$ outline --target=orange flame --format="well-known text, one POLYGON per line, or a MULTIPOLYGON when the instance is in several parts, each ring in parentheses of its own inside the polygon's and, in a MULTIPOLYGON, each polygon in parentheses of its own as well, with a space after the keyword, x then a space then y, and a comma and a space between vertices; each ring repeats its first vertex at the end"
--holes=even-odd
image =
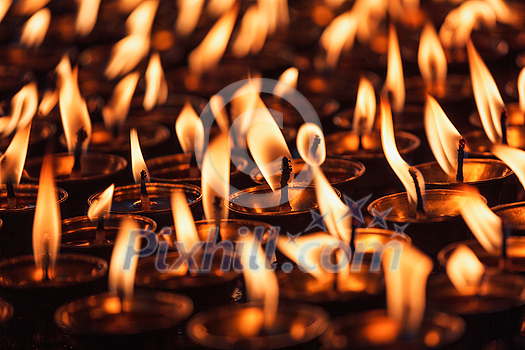
POLYGON ((473 251, 467 246, 461 243, 453 252, 447 262, 446 268, 447 274, 452 283, 461 295, 473 295, 478 293, 481 279, 485 271, 485 267, 479 260, 473 251))
POLYGON ((150 177, 149 172, 143 157, 140 145, 138 134, 136 129, 133 127, 130 131, 131 156, 132 171, 135 183, 141 183, 141 172, 145 170, 147 175, 146 182, 149 182, 150 177))
POLYGON ((354 43, 359 24, 359 17, 355 15, 353 11, 348 11, 337 17, 326 27, 320 39, 320 44, 326 52, 326 65, 331 68, 335 68, 337 65, 343 48, 348 50, 352 48, 354 43))
POLYGON ((388 60, 387 75, 383 89, 384 93, 389 92, 392 94, 392 110, 399 113, 403 110, 405 101, 405 88, 402 63, 397 33, 394 25, 391 23, 389 32, 388 51, 388 60))
POLYGON ((517 83, 519 96, 519 103, 520 109, 523 114, 525 114, 525 68, 523 68, 520 72, 517 83))
POLYGON ((206 11, 213 17, 217 17, 221 15, 232 8, 235 4, 237 0, 211 0, 208 3, 206 11))
MULTIPOLYGON (((211 220, 216 219, 217 213, 215 199, 219 198, 223 201, 229 197, 229 192, 230 188, 229 184, 230 168, 229 145, 228 136, 225 134, 221 134, 212 141, 204 156, 202 167, 201 185, 203 198, 202 201, 206 219, 211 220)), ((220 219, 228 219, 228 208, 224 203, 220 203, 220 219)))
POLYGON ((199 46, 191 52, 188 58, 188 62, 191 74, 199 76, 213 69, 217 66, 225 51, 234 26, 238 11, 238 6, 235 6, 221 17, 210 30, 199 46))
POLYGON ((171 197, 171 202, 172 212, 176 237, 178 242, 182 242, 185 244, 185 248, 189 251, 195 243, 200 241, 197 231, 190 208, 189 208, 186 196, 182 190, 173 190, 171 197))
POLYGON ((38 102, 38 97, 37 84, 32 82, 23 87, 18 93, 14 95, 11 101, 11 115, 8 117, 4 117, 0 118, 0 133, 4 135, 10 135, 17 127, 22 128, 31 122, 37 110, 38 102))
POLYGON ((17 2, 16 7, 16 11, 18 14, 25 15, 31 15, 33 14, 42 8, 47 5, 47 3, 51 0, 22 0, 17 2))
POLYGON ((485 131, 488 137, 493 143, 497 143, 501 140, 502 134, 502 130, 500 118, 503 110, 505 106, 493 77, 475 48, 469 39, 467 46, 473 91, 478 111, 485 131))
POLYGON ((182 148, 185 153, 195 153, 198 163, 202 159, 202 155, 204 151, 204 128, 202 122, 189 101, 186 102, 177 119, 175 124, 175 128, 177 136, 182 148))
POLYGON ((516 175, 524 188, 525 188, 525 151, 511 147, 510 146, 497 144, 491 147, 491 151, 495 156, 499 158, 509 166, 516 175))
POLYGON ((176 3, 178 3, 179 11, 175 26, 175 31, 182 37, 192 34, 194 30, 198 23, 204 4, 204 0, 180 0, 176 3))
POLYGON ((31 122, 18 129, 5 153, 0 158, 0 177, 1 183, 6 183, 19 184, 22 174, 27 154, 27 152, 31 127, 31 122))
POLYGON ((79 5, 78 12, 75 25, 76 33, 82 36, 87 36, 93 29, 96 23, 100 4, 100 0, 79 0, 79 5))
POLYGON ((143 105, 146 111, 151 110, 156 105, 162 105, 166 102, 168 94, 168 87, 162 67, 159 54, 154 52, 151 57, 145 74, 146 86, 146 90, 143 105))
POLYGON ((376 100, 374 87, 370 81, 365 77, 361 77, 360 80, 353 120, 353 130, 360 130, 361 133, 370 133, 373 127, 376 111, 376 100))
POLYGON ((244 14, 239 32, 233 43, 232 50, 233 55, 238 58, 242 58, 246 56, 250 53, 255 54, 259 53, 263 47, 268 33, 268 19, 266 15, 258 5, 251 5, 244 14))
POLYGON ((27 47, 39 47, 42 43, 44 39, 48 29, 51 19, 51 13, 49 9, 45 8, 35 13, 32 17, 28 19, 23 28, 21 37, 20 42, 27 47))
POLYGON ((224 107, 225 106, 224 99, 219 95, 213 95, 210 99, 209 103, 211 111, 222 133, 228 134, 230 126, 229 123, 227 111, 224 107))
POLYGON ((33 227, 33 249, 36 267, 41 273, 42 280, 46 275, 51 279, 55 276, 55 265, 60 245, 61 225, 60 211, 53 171, 53 162, 51 157, 45 157, 41 168, 39 183, 35 212, 33 227))
POLYGON ((145 0, 117 0, 118 4, 118 6, 117 6, 120 11, 124 13, 129 13, 134 10, 137 6, 143 2, 145 0))
POLYGON ((58 103, 59 95, 59 91, 60 90, 57 89, 53 90, 46 90, 43 95, 40 103, 38 107, 38 115, 41 116, 47 116, 56 105, 58 103))
POLYGON ((445 89, 447 73, 447 63, 445 53, 435 29, 432 23, 427 23, 424 27, 421 34, 418 55, 418 61, 419 69, 428 91, 437 95, 435 96, 442 97, 445 93, 445 89))
POLYGON ((102 113, 105 125, 108 130, 111 130, 116 127, 120 126, 124 123, 129 112, 130 104, 140 76, 140 72, 135 72, 129 74, 120 81, 116 86, 113 92, 111 99, 103 109, 102 113))
POLYGON ((448 118, 437 101, 427 93, 427 99, 425 107, 425 128, 427 137, 433 153, 440 166, 444 172, 451 176, 455 175, 457 171, 457 150, 458 142, 462 137, 448 118))
POLYGON ((289 22, 289 16, 288 5, 287 0, 258 0, 257 3, 258 7, 265 13, 268 23, 268 28, 269 34, 273 34, 278 28, 287 26, 289 22))
POLYGON ((130 298, 133 294, 135 275, 136 269, 138 262, 138 254, 132 254, 130 259, 128 256, 130 249, 137 251, 140 249, 140 237, 138 224, 133 219, 125 219, 121 224, 114 246, 109 268, 108 285, 110 291, 116 291, 124 295, 125 298, 130 298))
POLYGON ((277 96, 284 96, 291 93, 296 89, 297 85, 298 76, 299 72, 297 68, 292 67, 284 71, 279 78, 278 82, 275 87, 273 94, 277 96))
POLYGON ((10 7, 11 7, 12 1, 13 0, 5 0, 0 3, 0 22, 2 21, 10 7))
POLYGON ((88 210, 87 216, 88 216, 90 220, 97 220, 100 216, 104 216, 110 213, 115 186, 112 184, 102 192, 91 205, 88 210))
POLYGON ((297 149, 302 159, 308 164, 315 167, 318 167, 323 164, 326 158, 326 151, 325 140, 323 132, 318 125, 311 123, 304 123, 299 129, 296 140, 297 149), (312 154, 312 146, 319 141, 319 143, 316 147, 316 152, 312 154))

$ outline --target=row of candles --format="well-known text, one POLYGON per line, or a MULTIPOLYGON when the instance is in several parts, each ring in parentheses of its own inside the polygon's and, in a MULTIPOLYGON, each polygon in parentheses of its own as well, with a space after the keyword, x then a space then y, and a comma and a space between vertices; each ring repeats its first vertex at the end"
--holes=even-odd
MULTIPOLYGON (((46 52, 50 61, 31 63, 32 50, 8 47, 10 64, 33 67, 38 78, 56 63, 56 82, 40 95, 36 81, 22 86, 11 100, 10 116, 0 118, 2 135, 13 135, 0 163, 3 192, 0 279, 6 342, 14 348, 68 346, 75 348, 319 348, 442 348, 478 349, 493 344, 513 349, 522 323, 525 285, 520 239, 522 203, 498 204, 518 199, 501 196, 506 183, 518 188, 514 175, 524 184, 520 131, 525 107, 505 107, 497 85, 478 50, 479 38, 469 36, 477 20, 451 24, 454 19, 477 15, 488 24, 492 18, 509 26, 508 32, 519 31, 520 6, 499 1, 466 1, 448 13, 438 34, 432 23, 421 20, 418 6, 393 1, 372 3, 356 0, 349 10, 336 17, 338 0, 315 4, 312 19, 326 26, 319 40, 327 55, 321 65, 335 70, 326 74, 289 68, 269 88, 256 71, 228 91, 218 92, 234 78, 245 77, 246 67, 221 61, 242 3, 213 0, 220 17, 188 57, 188 65, 164 72, 161 60, 168 65, 177 45, 161 45, 174 35, 152 27, 158 13, 169 4, 151 0, 129 5, 125 38, 114 45, 90 46, 99 2, 80 2, 77 23, 92 23, 91 29, 76 27, 85 50, 77 56, 82 68, 71 64, 71 55, 44 45, 32 52, 46 52), (386 80, 377 100, 381 79, 373 73, 346 75, 342 48, 354 45, 354 39, 371 44, 362 51, 371 59, 387 54, 386 80), (423 80, 404 78, 399 41, 395 21, 421 32, 418 62, 423 80), (467 112, 463 107, 449 119, 443 110, 470 102, 472 90, 477 109, 470 119, 484 130, 460 134, 451 120, 464 126, 467 112), (25 150, 43 149, 42 137, 57 141, 69 151, 26 160, 25 150), (470 75, 446 76, 447 61, 468 61, 470 75), (140 63, 150 52, 150 42, 160 54, 151 54, 145 72, 145 94, 139 97, 140 63), (174 84, 207 98, 168 96, 174 84), (392 23, 382 32, 374 18, 388 13, 392 23), (92 125, 90 113, 101 112, 105 126, 92 125), (324 133, 329 122, 352 131, 324 133), (412 155, 415 161, 438 160, 410 167, 406 162, 412 155), (55 123, 60 118, 64 134, 57 138, 55 123), (122 78, 115 85, 99 77, 100 69, 108 80, 122 78), (129 160, 135 185, 126 175, 129 160), (185 153, 171 155, 175 145, 185 153), (309 117, 314 109, 322 121, 309 117), (246 302, 231 304, 232 296, 246 302), (84 10, 92 19, 80 19, 84 10), (342 106, 353 108, 333 114, 342 106), (106 66, 104 54, 112 51, 106 66), (368 215, 361 211, 368 201, 368 215), (102 108, 100 95, 108 99, 102 108), (402 183, 407 192, 397 193, 402 183), (146 114, 137 112, 142 103, 146 114)), ((235 58, 261 50, 254 38, 268 35, 247 28, 268 10, 276 16, 265 24, 269 34, 288 21, 285 1, 262 2, 247 8, 233 47, 235 58)), ((11 19, 8 1, 0 12, 10 26, 19 15, 31 15, 22 30, 21 43, 32 48, 42 44, 45 29, 53 23, 45 2, 20 1, 11 19)), ((182 0, 176 32, 182 38, 197 28, 200 12, 182 0)), ((525 74, 516 75, 515 93, 525 102, 525 74)), ((101 14, 111 13, 125 2, 104 4, 101 14)), ((266 58, 264 50, 249 64, 260 65, 266 58)), ((290 38, 306 35, 289 30, 290 38)), ((295 62, 305 64, 300 53, 295 62)))

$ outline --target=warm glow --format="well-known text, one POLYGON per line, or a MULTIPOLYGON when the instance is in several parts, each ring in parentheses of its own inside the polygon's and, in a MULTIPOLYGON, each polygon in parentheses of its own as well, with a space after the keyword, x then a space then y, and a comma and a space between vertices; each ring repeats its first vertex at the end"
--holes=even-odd
POLYGON ((425 107, 425 129, 428 141, 434 155, 438 163, 445 173, 453 177, 457 171, 458 143, 461 138, 461 135, 450 121, 437 101, 431 96, 427 94, 427 99, 425 107))
MULTIPOLYGON (((272 327, 275 323, 277 314, 279 294, 279 289, 277 277, 266 258, 263 250, 258 241, 253 236, 249 235, 240 238, 240 241, 244 243, 242 251, 241 261, 244 267, 243 272, 246 288, 246 292, 248 301, 253 302, 263 303, 264 319, 264 327, 268 329, 272 327)), ((258 334, 260 330, 254 329, 252 334, 258 334)))
POLYGON ((385 279, 387 298, 387 303, 388 315, 397 321, 403 327, 403 331, 409 336, 417 334, 423 318, 426 303, 425 296, 427 279, 432 270, 433 266, 432 260, 414 247, 405 245, 399 260, 399 266, 394 266, 391 257, 392 251, 388 250, 384 252, 385 256, 382 260, 384 268, 385 279))
POLYGON ((200 241, 193 218, 185 193, 181 190, 173 190, 171 197, 171 204, 175 233, 177 242, 184 242, 186 250, 189 251, 195 243, 200 241))
POLYGON ((474 252, 470 248, 463 244, 460 244, 453 252, 447 262, 446 267, 447 274, 450 280, 459 293, 463 295, 475 295, 479 290, 481 279, 485 271, 485 267, 479 260, 474 252))
POLYGON ((110 100, 103 109, 102 112, 106 129, 111 130, 122 125, 124 123, 129 112, 131 101, 137 85, 140 75, 139 71, 129 74, 120 81, 116 86, 110 100))
POLYGON ((428 22, 424 27, 421 33, 418 55, 418 63, 420 72, 428 92, 438 97, 441 97, 445 95, 445 89, 447 73, 447 63, 445 53, 433 24, 428 22))
POLYGON ((209 105, 212 113, 222 133, 228 134, 230 128, 228 116, 228 113, 225 107, 224 99, 219 95, 214 95, 210 98, 209 105))
POLYGON ((110 213, 115 186, 112 184, 107 188, 99 195, 96 198, 90 206, 88 210, 87 216, 88 216, 90 220, 98 220, 101 216, 105 216, 110 213))
POLYGON ((392 344, 398 337, 400 332, 400 324, 391 318, 386 317, 383 319, 375 320, 364 328, 363 334, 370 343, 376 345, 392 344))
POLYGON ((178 35, 182 37, 192 34, 199 20, 204 4, 204 0, 178 0, 177 3, 179 11, 175 26, 175 30, 178 35))
POLYGON ((376 101, 375 90, 371 82, 366 77, 361 77, 358 89, 356 104, 354 112, 352 129, 359 132, 361 134, 368 134, 372 130, 374 123, 376 111, 376 101))
POLYGON ((21 44, 25 46, 30 48, 34 48, 39 47, 42 43, 44 39, 48 29, 51 19, 51 13, 49 9, 45 8, 40 10, 27 20, 22 30, 22 34, 20 40, 21 44))
POLYGON ((492 255, 496 255, 500 254, 503 238, 502 219, 494 213, 490 209, 480 196, 475 192, 467 198, 464 204, 460 209, 460 212, 464 220, 473 234, 484 249, 492 255))
POLYGON ((68 149, 71 153, 73 151, 77 142, 77 133, 82 127, 88 136, 83 143, 83 151, 87 150, 91 136, 92 127, 90 118, 86 103, 80 92, 78 84, 78 68, 72 71, 68 55, 65 54, 56 68, 58 76, 57 86, 59 87, 59 104, 62 122, 67 143, 68 149))
POLYGON ((12 0, 4 0, 0 2, 0 22, 2 21, 10 7, 12 3, 12 0))
POLYGON ((31 122, 22 127, 18 128, 8 147, 2 156, 0 156, 0 182, 4 184, 9 182, 13 184, 19 184, 23 171, 26 158, 31 127, 31 122))
POLYGON ((37 84, 32 82, 23 87, 18 93, 14 95, 11 101, 11 112, 9 117, 0 117, 0 132, 4 135, 10 135, 17 127, 22 128, 31 122, 37 110, 38 102, 38 97, 37 84))
POLYGON ((118 4, 118 8, 121 12, 126 13, 128 13, 135 9, 138 5, 144 1, 145 0, 117 0, 118 4))
POLYGON ((92 31, 96 23, 100 4, 100 0, 77 0, 78 6, 79 6, 75 25, 76 33, 82 36, 86 36, 92 31))
POLYGON ((156 105, 162 105, 166 102, 168 95, 168 87, 161 63, 159 53, 152 53, 145 75, 146 84, 146 88, 143 105, 145 110, 148 111, 152 109, 156 105))
POLYGON ((122 222, 114 245, 109 268, 108 285, 110 291, 116 291, 123 294, 125 298, 131 297, 133 292, 136 268, 138 263, 138 254, 133 254, 129 257, 130 248, 136 251, 140 251, 140 230, 136 221, 131 219, 125 219, 122 222))
POLYGON ((158 6, 159 2, 158 0, 147 0, 138 5, 128 17, 125 24, 128 35, 141 35, 148 36, 150 35, 152 26, 154 21, 158 6))
POLYGON ((520 109, 523 114, 525 114, 525 68, 523 68, 520 72, 517 83, 518 90, 519 96, 519 103, 520 109))
POLYGON ((266 109, 266 106, 260 97, 259 92, 261 89, 262 85, 260 80, 249 79, 247 83, 246 83, 236 91, 231 101, 231 115, 233 122, 231 129, 231 134, 239 147, 246 147, 246 136, 251 125, 258 119, 271 121, 273 119, 266 109))
POLYGON ((232 52, 235 57, 242 58, 250 54, 256 54, 260 52, 264 45, 268 32, 268 20, 265 14, 258 5, 253 5, 248 8, 244 14, 239 31, 232 45, 232 52))
POLYGON ((513 7, 507 5, 506 0, 485 0, 492 8, 497 18, 498 22, 499 22, 515 26, 521 26, 521 19, 519 15, 519 11, 515 11, 513 7))
POLYGON ((61 231, 61 223, 60 210, 57 196, 58 192, 55 183, 53 171, 53 162, 51 157, 44 157, 42 168, 40 174, 33 226, 33 250, 36 267, 40 272, 41 270, 43 279, 47 271, 49 278, 53 279, 56 259, 59 251, 61 231))
POLYGON ((505 145, 498 144, 491 147, 491 152, 509 166, 516 175, 524 188, 525 188, 525 151, 505 145))
POLYGON ((302 159, 309 165, 316 167, 322 166, 326 158, 326 150, 324 134, 320 127, 318 125, 311 123, 304 123, 299 129, 296 139, 297 149, 302 159))
POLYGON ((198 47, 191 52, 188 58, 189 69, 192 74, 199 76, 204 73, 212 70, 217 66, 225 51, 235 23, 238 11, 238 6, 235 6, 221 17, 210 30, 198 47))
POLYGON ((59 90, 55 89, 56 90, 46 90, 43 95, 40 103, 38 107, 38 115, 41 116, 47 116, 56 105, 58 103, 59 95, 59 90))
POLYGON ((177 119, 175 125, 176 134, 182 149, 186 153, 194 153, 199 163, 202 158, 204 145, 204 128, 202 122, 189 101, 186 102, 177 119))
POLYGON ((351 49, 353 46, 360 21, 358 16, 353 11, 348 11, 337 17, 326 27, 320 39, 320 44, 326 52, 326 65, 331 68, 335 68, 337 65, 343 48, 347 50, 351 49))
POLYGON ((217 17, 221 15, 230 9, 235 5, 236 0, 209 0, 207 5, 207 9, 206 9, 209 14, 214 17, 217 17))
POLYGON ((220 219, 228 219, 228 209, 223 200, 228 200, 230 187, 229 182, 230 170, 229 143, 227 134, 221 134, 214 139, 210 144, 204 156, 202 164, 202 177, 201 175, 202 201, 205 217, 207 220, 215 220, 217 216, 217 211, 216 206, 219 205, 220 219), (222 199, 217 205, 216 198, 222 199))
POLYGON ((150 178, 149 176, 149 172, 143 157, 140 145, 139 140, 138 134, 136 129, 132 128, 130 131, 131 156, 132 171, 135 183, 141 183, 141 172, 144 170, 147 174, 146 182, 149 182, 150 178))
POLYGON ((494 143, 499 143, 502 137, 501 118, 501 114, 505 106, 493 77, 475 48, 471 41, 468 41, 467 45, 471 78, 472 82, 472 87, 479 115, 488 138, 494 143))
POLYGON ((237 326, 234 329, 238 330, 239 334, 243 337, 252 337, 257 336, 264 325, 264 313, 262 309, 256 307, 240 308, 239 315, 236 319, 237 326))
MULTIPOLYGON (((388 101, 382 97, 381 100, 381 141, 384 154, 389 164, 403 184, 407 192, 407 196, 410 202, 414 205, 417 203, 416 189, 412 178, 409 171, 411 166, 403 160, 397 148, 395 138, 392 114, 390 108, 388 101)), ((417 174, 419 181, 420 188, 422 193, 424 189, 424 181, 422 181, 422 174, 417 169, 413 168, 413 169, 417 174)))
POLYGON ((392 23, 390 26, 388 44, 388 61, 387 74, 383 91, 391 93, 392 99, 392 110, 398 113, 403 110, 405 102, 405 88, 403 72, 402 62, 397 34, 395 27, 392 23))
POLYGON ((277 96, 285 96, 294 92, 297 86, 298 75, 299 73, 298 68, 292 67, 284 71, 279 78, 278 83, 274 89, 273 94, 277 96))
POLYGON ((18 14, 25 15, 31 15, 33 14, 48 4, 50 0, 21 0, 16 3, 16 11, 18 14))
POLYGON ((268 30, 269 34, 273 34, 278 28, 287 26, 289 22, 288 0, 257 0, 257 5, 265 15, 267 19, 268 23, 268 30))

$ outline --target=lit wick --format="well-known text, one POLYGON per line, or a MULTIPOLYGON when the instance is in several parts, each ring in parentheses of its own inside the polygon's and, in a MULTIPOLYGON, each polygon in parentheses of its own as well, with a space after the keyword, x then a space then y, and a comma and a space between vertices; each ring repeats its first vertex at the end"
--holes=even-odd
POLYGON ((358 139, 359 143, 358 146, 358 150, 362 150, 364 149, 362 141, 364 126, 366 122, 366 118, 363 116, 359 119, 358 126, 358 139))
POLYGON ((508 117, 507 110, 508 109, 504 108, 501 113, 500 118, 502 133, 502 144, 507 145, 508 145, 507 134, 507 121, 508 117))
POLYGON ((287 185, 292 173, 292 168, 290 160, 284 155, 282 159, 281 169, 281 173, 280 186, 281 194, 280 205, 283 209, 286 208, 289 210, 293 209, 289 203, 288 193, 288 189, 287 185))
POLYGON ((83 143, 87 137, 87 134, 82 126, 77 132, 77 140, 74 151, 74 163, 73 168, 71 173, 71 177, 81 177, 81 165, 82 145, 83 143))
POLYGON ((416 215, 418 218, 427 216, 426 215, 423 205, 423 202, 421 190, 419 185, 419 181, 417 177, 417 175, 414 169, 410 167, 409 172, 414 182, 416 193, 416 198, 417 203, 416 210, 416 215))
POLYGON ((14 190, 13 184, 11 180, 8 180, 6 184, 7 192, 7 208, 9 209, 13 209, 17 207, 17 201, 16 196, 14 190))
POLYGON ((339 251, 338 247, 337 249, 335 249, 332 255, 332 262, 334 267, 334 271, 333 288, 336 293, 338 289, 338 275, 339 271, 338 270, 337 251, 339 251))
POLYGON ((51 279, 50 276, 50 272, 49 270, 51 262, 51 258, 48 247, 48 243, 46 243, 46 249, 44 250, 44 254, 42 262, 43 264, 43 280, 48 281, 51 279))
POLYGON ((191 155, 189 167, 189 177, 192 178, 198 178, 199 176, 199 171, 197 162, 195 152, 192 152, 191 155))
POLYGON ((311 153, 315 159, 317 156, 318 147, 320 144, 321 140, 319 136, 317 135, 315 135, 313 143, 311 149, 311 153))
POLYGON ((356 230, 358 226, 358 222, 357 218, 354 217, 352 220, 351 224, 351 228, 350 245, 349 243, 350 247, 352 253, 355 253, 355 238, 356 230))
POLYGON ((220 227, 222 203, 222 199, 219 197, 215 196, 213 205, 215 210, 215 243, 218 243, 222 241, 222 238, 220 232, 220 227))
POLYGON ((97 229, 96 227, 95 243, 98 244, 102 244, 106 242, 106 237, 105 233, 104 220, 103 214, 101 214, 98 218, 97 229))
POLYGON ((145 170, 142 170, 140 174, 141 176, 141 199, 140 197, 141 207, 142 211, 149 211, 150 209, 150 202, 148 194, 146 185, 147 173, 145 170))
POLYGON ((465 139, 461 138, 459 141, 458 148, 458 164, 456 177, 456 181, 459 182, 463 182, 464 180, 463 170, 463 166, 465 155, 465 151, 466 143, 465 139))

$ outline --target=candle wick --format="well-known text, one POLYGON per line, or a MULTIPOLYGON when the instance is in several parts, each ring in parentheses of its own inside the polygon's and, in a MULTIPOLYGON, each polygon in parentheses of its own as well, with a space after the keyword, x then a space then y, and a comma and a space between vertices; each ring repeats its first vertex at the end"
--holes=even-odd
POLYGON ((502 144, 506 145, 508 144, 507 135, 507 121, 508 117, 507 110, 508 109, 504 108, 501 113, 500 118, 502 133, 502 144))
POLYGON ((338 269, 337 252, 340 249, 335 249, 332 255, 332 262, 334 265, 334 271, 333 288, 336 293, 338 290, 338 273, 339 273, 338 269))
POLYGON ((291 176, 292 170, 291 161, 285 156, 283 156, 282 161, 281 168, 281 172, 280 187, 281 193, 280 206, 281 206, 290 210, 292 209, 289 203, 288 192, 288 188, 287 186, 291 176))
POLYGON ((95 243, 97 244, 101 244, 106 242, 105 228, 104 225, 104 218, 102 214, 98 217, 98 221, 96 230, 95 243))
POLYGON ((319 136, 317 135, 315 135, 313 143, 311 149, 311 153, 314 158, 317 158, 317 154, 318 148, 320 144, 321 140, 319 136))
POLYGON ((85 132, 84 127, 80 127, 78 131, 77 132, 77 140, 74 151, 74 163, 71 175, 73 176, 71 177, 80 177, 81 175, 81 164, 82 146, 87 137, 87 133, 85 132))
POLYGON ((215 196, 214 200, 215 218, 215 243, 218 243, 222 241, 222 239, 220 231, 220 226, 222 206, 222 200, 219 196, 215 196))
POLYGON ((51 261, 48 244, 46 244, 42 264, 43 262, 43 274, 44 272, 43 279, 45 281, 50 281, 51 278, 50 277, 49 269, 51 261))
POLYGON ((356 230, 358 226, 358 222, 357 218, 354 217, 352 220, 351 225, 351 230, 350 243, 349 245, 352 252, 353 253, 355 253, 355 238, 356 230))
POLYGON ((364 150, 364 148, 362 140, 364 133, 364 126, 366 122, 366 118, 365 116, 361 116, 358 123, 358 140, 359 142, 358 146, 358 150, 364 150))
POLYGON ((17 201, 15 193, 13 184, 11 180, 8 180, 6 184, 7 192, 7 208, 9 209, 13 209, 17 207, 17 201))
POLYGON ((145 170, 142 170, 140 174, 141 176, 141 200, 140 198, 141 203, 141 207, 142 211, 149 211, 150 209, 150 202, 148 194, 146 185, 147 173, 145 170))
POLYGON ((189 177, 192 178, 198 178, 199 176, 199 171, 196 156, 195 152, 192 152, 191 155, 189 166, 189 177))
POLYGON ((417 175, 414 169, 410 167, 409 172, 414 182, 416 193, 416 202, 417 200, 416 207, 416 214, 418 218, 426 216, 426 214, 424 210, 423 202, 421 190, 419 185, 419 181, 417 177, 417 175))
POLYGON ((456 181, 459 182, 464 182, 463 167, 465 155, 466 140, 462 138, 459 140, 458 149, 458 164, 457 168, 456 181))

